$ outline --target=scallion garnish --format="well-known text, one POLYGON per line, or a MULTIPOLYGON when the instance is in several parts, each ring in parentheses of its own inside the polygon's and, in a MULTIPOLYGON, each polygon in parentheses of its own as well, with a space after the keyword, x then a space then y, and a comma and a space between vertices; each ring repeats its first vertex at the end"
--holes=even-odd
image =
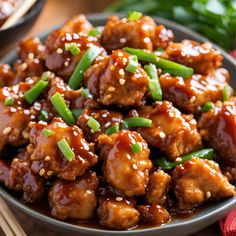
POLYGON ((68 85, 73 89, 78 89, 82 82, 83 81, 84 73, 92 64, 93 62, 99 54, 100 54, 101 50, 100 48, 96 46, 89 47, 78 63, 71 77, 70 77, 68 85))
POLYGON ((39 96, 43 90, 47 87, 48 83, 47 81, 41 80, 37 82, 32 88, 25 92, 24 97, 25 100, 30 104, 32 104, 39 96))
POLYGON ((137 11, 129 11, 128 14, 127 18, 129 22, 130 21, 134 21, 140 19, 142 17, 142 13, 137 11))
POLYGON ((90 92, 89 94, 89 89, 87 88, 82 88, 81 91, 81 96, 87 99, 88 97, 89 99, 90 92))
POLYGON ((139 60, 140 60, 154 64, 159 68, 163 69, 163 73, 169 73, 172 75, 176 76, 180 76, 184 78, 188 78, 192 76, 193 72, 193 69, 172 61, 161 58, 159 58, 153 53, 145 51, 141 49, 130 48, 126 47, 124 50, 129 53, 137 56, 139 60))
POLYGON ((119 125, 115 125, 111 127, 106 130, 105 132, 107 135, 111 135, 111 134, 119 132, 119 125))
POLYGON ((77 44, 73 42, 71 43, 65 43, 65 49, 66 51, 70 51, 70 53, 74 56, 76 56, 80 54, 80 48, 76 45, 77 44))
POLYGON ((58 113, 63 119, 67 124, 71 125, 75 123, 75 120, 72 113, 68 107, 67 106, 64 100, 60 94, 58 92, 54 94, 50 99, 54 107, 58 113))
POLYGON ((131 146, 131 148, 134 154, 136 154, 142 151, 142 146, 137 142, 131 146))
POLYGON ((53 135, 55 133, 53 131, 45 128, 46 129, 42 129, 44 130, 42 131, 44 136, 47 137, 49 137, 53 135))
POLYGON ((4 102, 4 103, 6 106, 10 106, 14 104, 14 98, 10 97, 7 97, 4 102))
POLYGON ((97 120, 92 117, 90 117, 87 123, 87 125, 91 128, 91 132, 94 133, 99 130, 100 126, 100 124, 97 120))
POLYGON ((57 142, 57 144, 60 150, 64 156, 68 161, 72 161, 75 157, 75 154, 69 145, 65 138, 61 139, 61 140, 57 142))
POLYGON ((96 36, 101 34, 102 30, 103 27, 95 27, 97 28, 93 28, 88 34, 88 36, 96 36))
POLYGON ((38 118, 39 120, 46 121, 48 120, 48 112, 46 110, 42 110, 41 109, 40 114, 38 118))
POLYGON ((140 117, 131 117, 126 119, 125 119, 122 125, 122 128, 139 127, 151 127, 152 123, 152 120, 146 118, 140 117))
POLYGON ((153 64, 148 64, 150 65, 145 65, 145 67, 144 67, 150 79, 149 82, 148 86, 152 97, 154 101, 161 101, 162 99, 162 91, 158 77, 156 66, 153 64))
POLYGON ((72 112, 73 115, 76 120, 83 112, 83 109, 73 109, 72 112))
POLYGON ((200 111, 202 112, 206 112, 214 108, 214 104, 211 102, 206 102, 203 107, 202 107, 200 111))
POLYGON ((225 101, 227 101, 230 97, 233 92, 233 90, 230 85, 226 84, 223 88, 223 96, 222 100, 225 101))
POLYGON ((131 73, 135 73, 138 67, 138 60, 137 56, 133 55, 135 56, 130 56, 129 59, 127 67, 126 66, 125 70, 131 73))

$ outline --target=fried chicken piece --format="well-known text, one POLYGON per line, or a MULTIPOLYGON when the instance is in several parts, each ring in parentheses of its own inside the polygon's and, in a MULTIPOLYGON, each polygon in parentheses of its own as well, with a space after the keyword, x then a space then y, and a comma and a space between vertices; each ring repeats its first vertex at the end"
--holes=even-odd
POLYGON ((157 102, 151 106, 144 106, 137 110, 138 111, 133 111, 133 116, 138 116, 150 119, 153 121, 151 127, 144 127, 136 128, 134 129, 142 135, 142 136, 151 146, 159 148, 167 155, 170 160, 174 160, 178 157, 185 154, 198 150, 201 146, 201 137, 197 130, 197 123, 193 116, 194 115, 187 115, 181 114, 181 112, 173 106, 171 102, 165 101, 160 101, 162 102, 157 102))
POLYGON ((96 163, 98 158, 94 152, 94 145, 86 142, 83 136, 82 130, 76 126, 69 126, 64 123, 61 118, 55 118, 50 124, 39 122, 41 123, 35 123, 31 129, 30 134, 30 144, 28 148, 31 153, 32 166, 31 167, 34 172, 37 173, 46 178, 49 178, 53 175, 66 180, 75 180, 77 176, 81 176, 92 166, 96 163), (67 142, 73 151, 76 156, 70 161, 65 157, 59 149, 57 142, 64 138, 65 138, 67 142), (53 135, 46 137, 44 134, 44 129, 48 129, 52 131, 53 135))
POLYGON ((228 197, 231 197, 235 195, 234 186, 230 184, 227 178, 222 174, 218 164, 216 162, 209 160, 197 158, 193 158, 192 160, 188 161, 183 164, 177 166, 174 171, 172 176, 173 182, 174 191, 178 201, 178 207, 180 211, 190 212, 196 207, 204 203, 209 200, 217 200, 228 197))
POLYGON ((236 98, 232 98, 232 99, 223 103, 219 101, 215 104, 214 108, 202 114, 199 120, 198 124, 199 130, 200 128, 200 133, 205 140, 215 149, 218 155, 220 161, 229 166, 234 167, 236 166, 236 98))
POLYGON ((222 99, 223 95, 223 89, 225 85, 229 82, 229 72, 225 69, 221 68, 217 69, 210 74, 206 76, 198 74, 194 74, 191 78, 185 79, 181 77, 173 77, 168 74, 161 75, 159 78, 161 86, 165 99, 174 103, 178 107, 189 113, 199 113, 200 109, 205 103, 210 101, 215 102, 222 99))
POLYGON ((172 31, 167 29, 162 25, 157 25, 153 19, 148 16, 144 16, 137 20, 133 21, 128 21, 126 18, 120 19, 116 16, 110 16, 106 24, 101 38, 101 42, 105 49, 109 51, 125 47, 129 47, 145 49, 152 51, 158 48, 166 48, 171 41, 173 40, 174 36, 172 31))
POLYGON ((149 180, 149 172, 152 167, 152 163, 149 159, 149 154, 150 152, 147 144, 138 133, 124 130, 117 133, 109 136, 104 134, 98 137, 98 146, 100 151, 100 155, 103 159, 103 174, 107 182, 115 188, 129 197, 144 194, 149 180), (132 147, 137 142, 142 148, 141 152, 135 153, 132 151, 132 147))
POLYGON ((8 86, 12 85, 13 81, 15 77, 15 74, 10 65, 6 64, 0 64, 0 88, 5 87, 3 86, 8 86))
POLYGON ((172 60, 193 68, 195 73, 203 74, 204 75, 208 75, 208 74, 222 65, 223 56, 221 54, 218 50, 215 50, 209 42, 203 43, 202 44, 195 41, 188 40, 184 40, 180 43, 175 43, 169 44, 165 51, 168 55, 170 60, 172 60))
POLYGON ((100 199, 100 205, 97 211, 99 219, 100 219, 100 224, 111 229, 119 229, 121 230, 130 229, 138 224, 139 218, 139 214, 138 210, 136 210, 132 202, 127 200, 127 199, 119 197, 115 198, 117 199, 104 198, 100 199))
POLYGON ((152 175, 151 173, 150 178, 149 184, 146 190, 146 195, 145 195, 148 202, 148 203, 153 204, 157 204, 164 205, 166 201, 166 196, 169 189, 169 185, 171 180, 171 177, 166 173, 162 170, 157 170, 159 171, 155 171, 152 175))
POLYGON ((132 56, 122 50, 117 50, 112 52, 112 55, 108 57, 96 64, 95 64, 86 71, 84 79, 87 86, 90 92, 93 96, 95 100, 99 103, 106 106, 114 104, 120 106, 137 106, 141 104, 145 94, 147 90, 148 82, 148 77, 146 73, 139 64, 138 68, 135 73, 130 73, 125 70, 132 56))
POLYGON ((67 218, 79 220, 86 220, 90 219, 95 216, 95 210, 97 205, 97 201, 96 192, 98 188, 99 182, 98 178, 95 172, 89 172, 73 181, 69 181, 57 179, 53 184, 49 191, 48 198, 51 209, 52 216, 58 219, 63 220, 67 219, 67 218))

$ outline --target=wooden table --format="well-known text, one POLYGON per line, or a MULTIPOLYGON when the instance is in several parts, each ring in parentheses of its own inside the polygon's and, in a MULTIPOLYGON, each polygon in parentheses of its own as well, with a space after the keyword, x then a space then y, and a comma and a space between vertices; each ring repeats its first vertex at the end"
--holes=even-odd
MULTIPOLYGON (((79 13, 85 13, 98 12, 102 11, 107 5, 114 0, 48 0, 38 20, 28 34, 28 35, 32 35, 39 34, 52 27, 53 26, 60 24, 66 21, 70 17, 79 13)), ((16 209, 12 208, 13 213, 17 218, 27 234, 27 235, 32 236, 40 236, 43 234, 46 236, 63 236, 66 235, 57 230, 48 229, 46 225, 41 225, 34 219, 20 212, 16 209)), ((221 236, 218 224, 215 224, 191 236, 221 236)), ((0 228, 0 236, 4 235, 0 228)))

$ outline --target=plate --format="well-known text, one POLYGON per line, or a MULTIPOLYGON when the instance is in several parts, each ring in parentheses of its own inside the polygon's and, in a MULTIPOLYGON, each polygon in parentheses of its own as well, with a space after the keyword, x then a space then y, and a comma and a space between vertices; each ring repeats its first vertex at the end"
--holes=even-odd
MULTIPOLYGON (((46 225, 47 228, 57 229, 59 231, 70 235, 74 233, 81 236, 85 235, 108 236, 118 236, 125 235, 132 236, 130 235, 141 236, 183 236, 191 234, 200 230, 215 222, 225 216, 232 209, 236 207, 236 195, 232 198, 222 200, 218 202, 215 202, 205 207, 194 214, 190 217, 174 220, 164 226, 144 229, 137 229, 126 231, 118 231, 104 230, 92 228, 88 228, 74 225, 51 218, 33 210, 25 205, 12 195, 10 195, 7 191, 0 187, 0 195, 11 205, 18 208, 20 211, 24 212, 32 217, 36 218, 39 223, 46 225)), ((210 41, 189 29, 180 25, 165 19, 157 17, 154 17, 157 23, 163 24, 174 32, 176 42, 185 39, 190 39, 202 42, 210 41)), ((213 46, 221 51, 224 57, 223 66, 229 70, 231 74, 231 84, 236 91, 236 62, 233 58, 220 48, 215 45, 213 46)), ((87 15, 88 20, 95 26, 99 26, 104 25, 107 19, 112 14, 97 14, 87 15)), ((11 63, 17 58, 16 51, 14 51, 4 58, 0 63, 11 63)), ((44 41, 48 32, 39 37, 44 41)), ((123 14, 115 14, 121 16, 123 14)))

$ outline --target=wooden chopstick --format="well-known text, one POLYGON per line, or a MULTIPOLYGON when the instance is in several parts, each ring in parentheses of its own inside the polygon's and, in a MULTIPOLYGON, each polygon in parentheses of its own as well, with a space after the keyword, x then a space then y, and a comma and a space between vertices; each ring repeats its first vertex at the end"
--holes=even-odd
POLYGON ((6 234, 8 236, 9 231, 10 230, 11 230, 13 234, 9 234, 11 236, 11 235, 16 236, 27 236, 23 229, 20 225, 19 223, 11 211, 1 197, 0 198, 0 216, 1 226, 3 230, 6 234), (5 220, 5 224, 4 222, 5 220))
POLYGON ((30 9, 37 0, 25 0, 19 8, 10 16, 2 26, 1 29, 5 29, 9 27, 10 27, 16 23, 17 23, 18 20, 30 9))
POLYGON ((6 236, 16 236, 8 224, 5 220, 5 219, 2 215, 1 213, 0 215, 0 224, 2 229, 6 236))

